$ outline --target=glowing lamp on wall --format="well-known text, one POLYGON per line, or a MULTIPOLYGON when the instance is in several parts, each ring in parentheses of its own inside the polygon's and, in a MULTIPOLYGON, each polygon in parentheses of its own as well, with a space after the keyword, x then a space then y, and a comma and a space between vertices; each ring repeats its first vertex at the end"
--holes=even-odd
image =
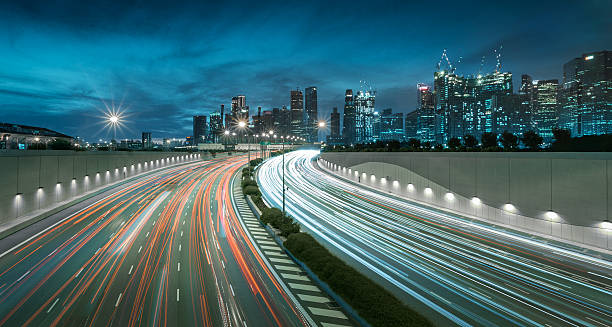
POLYGON ((504 203, 503 209, 506 211, 510 212, 514 212, 516 210, 515 206, 510 203, 506 203, 505 205, 504 203))
POLYGON ((429 187, 425 188, 424 191, 425 195, 429 196, 433 194, 433 192, 431 188, 429 187))
POLYGON ((481 200, 478 197, 474 196, 473 198, 472 196, 471 202, 473 205, 478 206, 481 204, 481 200))

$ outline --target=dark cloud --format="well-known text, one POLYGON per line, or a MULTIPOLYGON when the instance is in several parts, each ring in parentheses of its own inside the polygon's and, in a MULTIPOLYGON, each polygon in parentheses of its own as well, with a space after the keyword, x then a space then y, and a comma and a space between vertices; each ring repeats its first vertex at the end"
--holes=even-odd
POLYGON ((443 49, 447 47, 452 60, 463 57, 458 73, 470 74, 478 71, 481 56, 487 55, 485 70, 490 71, 495 63, 491 50, 502 44, 504 69, 519 75, 526 72, 537 78, 561 78, 562 63, 584 52, 605 49, 611 42, 612 22, 607 14, 612 8, 610 1, 556 2, 551 1, 499 3, 490 1, 459 2, 359 1, 186 1, 175 3, 164 1, 0 1, 0 112, 2 120, 49 127, 70 134, 96 137, 105 136, 101 116, 106 107, 120 106, 126 110, 128 126, 119 137, 137 137, 142 130, 152 131, 155 137, 182 137, 190 134, 192 114, 207 114, 222 104, 228 106, 232 95, 244 94, 253 112, 259 105, 266 109, 289 104, 289 91, 298 87, 318 86, 320 113, 328 114, 335 105, 342 111, 344 89, 359 87, 359 80, 369 80, 377 89, 377 109, 392 107, 395 111, 408 112, 414 110, 416 82, 431 82, 435 65, 443 49))

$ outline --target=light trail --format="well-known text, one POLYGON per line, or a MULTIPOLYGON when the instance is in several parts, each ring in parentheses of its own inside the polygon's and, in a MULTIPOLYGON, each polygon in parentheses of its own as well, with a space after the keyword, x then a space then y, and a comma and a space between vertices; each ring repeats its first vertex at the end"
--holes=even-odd
POLYGON ((198 325, 203 326, 309 325, 296 305, 280 286, 240 223, 230 196, 232 176, 246 163, 246 156, 236 156, 175 167, 138 181, 78 212, 6 253, 0 259, 0 326, 114 325, 119 326, 153 325, 158 326, 198 325), (224 208, 224 215, 215 208, 224 208), (217 232, 220 226, 224 234, 217 232))
MULTIPOLYGON (((324 173, 314 160, 319 152, 305 150, 286 153, 285 182, 290 188, 286 193, 287 211, 299 221, 303 227, 329 246, 335 253, 360 270, 364 269, 405 301, 412 303, 439 324, 451 322, 458 325, 502 326, 508 325, 594 326, 598 324, 612 325, 612 263, 608 256, 595 257, 559 243, 547 242, 516 232, 451 214, 360 186, 324 173)), ((280 182, 282 158, 276 157, 265 162, 258 171, 258 181, 266 202, 278 207, 282 206, 282 191, 280 182)))

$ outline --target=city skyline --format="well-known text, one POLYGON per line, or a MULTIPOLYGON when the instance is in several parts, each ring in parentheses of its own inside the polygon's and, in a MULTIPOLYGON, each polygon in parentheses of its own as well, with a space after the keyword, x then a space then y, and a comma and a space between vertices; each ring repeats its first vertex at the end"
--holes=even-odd
MULTIPOLYGON (((169 8, 162 20, 167 27, 141 23, 159 18, 153 9, 140 12, 129 5, 104 8, 99 13, 67 4, 68 17, 43 5, 33 3, 26 9, 20 5, 3 4, 0 9, 6 28, 2 34, 5 71, 0 79, 0 109, 3 113, 3 122, 49 127, 67 134, 95 139, 108 137, 99 124, 100 111, 106 103, 123 104, 130 115, 128 128, 116 137, 139 138, 141 130, 151 131, 154 137, 184 137, 190 135, 193 115, 209 115, 223 103, 229 109, 231 97, 241 94, 247 96, 252 115, 259 105, 265 110, 290 105, 288 92, 299 86, 301 90, 314 85, 318 88, 318 114, 328 117, 333 107, 343 108, 345 88, 357 89, 360 80, 369 80, 377 91, 376 109, 392 108, 394 112, 408 113, 416 109, 415 84, 422 82, 432 85, 432 73, 443 49, 447 49, 451 60, 463 59, 456 70, 465 75, 477 73, 483 55, 487 56, 483 70, 491 71, 495 64, 493 50, 502 45, 503 70, 513 72, 515 89, 520 83, 520 75, 527 74, 538 80, 561 79, 563 64, 582 53, 605 50, 611 37, 605 33, 610 27, 600 2, 553 6, 549 3, 530 5, 531 14, 525 13, 521 4, 514 5, 503 12, 484 2, 462 9, 457 5, 446 5, 449 14, 436 14, 438 25, 419 18, 407 23, 393 22, 393 11, 427 9, 425 4, 396 4, 386 1, 375 8, 375 29, 362 22, 367 10, 355 2, 355 14, 340 16, 342 5, 327 7, 317 2, 303 9, 304 15, 292 20, 282 17, 293 6, 276 4, 254 8, 242 4, 221 8, 207 7, 207 15, 213 16, 233 10, 245 19, 229 28, 225 18, 188 26, 194 19, 185 8, 169 8), (483 31, 474 24, 449 30, 455 24, 445 18, 466 16, 478 17, 496 27, 498 32, 483 31), (360 40, 370 41, 370 48, 350 47, 349 53, 335 49, 360 40), (308 20, 312 18, 332 18, 333 23, 325 28, 308 20), (406 31, 409 45, 390 32, 406 31), (286 45, 273 52, 266 47, 270 41, 286 45), (568 10, 576 14, 565 24, 554 23, 569 19, 561 15, 568 10), (259 19, 267 15, 279 15, 279 21, 259 19), (232 43, 242 44, 248 51, 233 48, 232 43), (550 42, 561 33, 564 42, 550 42), (287 31, 273 31, 280 25, 287 26, 287 31), (186 36, 170 42, 180 32, 186 36), (250 33, 246 32, 254 25, 261 26, 250 33), (206 27, 208 32, 200 36, 199 30, 206 27), (313 45, 302 51, 297 51, 304 45, 313 45)), ((202 8, 189 6, 195 13, 203 12, 202 8)))

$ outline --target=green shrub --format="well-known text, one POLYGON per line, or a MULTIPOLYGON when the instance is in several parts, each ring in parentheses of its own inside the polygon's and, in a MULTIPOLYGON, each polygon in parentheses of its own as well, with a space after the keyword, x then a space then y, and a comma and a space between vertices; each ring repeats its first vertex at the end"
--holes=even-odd
POLYGON ((330 286, 332 290, 346 301, 359 315, 373 326, 432 326, 429 322, 421 315, 404 304, 391 293, 333 255, 310 235, 305 233, 295 233, 289 235, 284 245, 289 251, 308 266, 319 278, 330 286))
POLYGON ((250 178, 246 178, 242 180, 241 185, 241 186, 243 189, 248 186, 253 186, 258 187, 256 181, 250 178))
POLYGON ((243 193, 247 195, 258 195, 260 196, 261 194, 257 186, 249 185, 244 188, 243 193))

